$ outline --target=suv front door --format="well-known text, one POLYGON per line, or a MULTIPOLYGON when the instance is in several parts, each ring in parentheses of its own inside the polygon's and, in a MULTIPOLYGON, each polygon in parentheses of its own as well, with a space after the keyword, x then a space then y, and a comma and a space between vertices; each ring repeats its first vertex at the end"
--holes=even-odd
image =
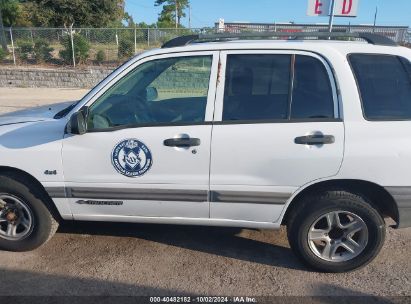
POLYGON ((66 184, 66 191, 74 219, 86 219, 90 216, 106 219, 122 216, 167 217, 209 218, 208 198, 210 145, 218 59, 218 52, 198 52, 157 56, 144 59, 120 74, 113 85, 88 102, 87 117, 88 130, 86 134, 80 136, 66 135, 63 144, 63 161, 66 184))
POLYGON ((303 52, 271 51, 229 51, 221 53, 222 71, 217 92, 215 121, 213 131, 210 183, 211 196, 210 211, 211 218, 219 218, 263 222, 276 222, 280 216, 287 201, 295 190, 307 183, 337 174, 343 158, 344 126, 340 117, 335 84, 331 70, 325 60, 314 54, 303 52))

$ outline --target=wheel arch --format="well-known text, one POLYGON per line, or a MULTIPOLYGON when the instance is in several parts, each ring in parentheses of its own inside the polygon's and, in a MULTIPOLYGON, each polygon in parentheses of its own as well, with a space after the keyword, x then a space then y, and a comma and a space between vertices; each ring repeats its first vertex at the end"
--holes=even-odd
POLYGON ((20 169, 13 167, 4 166, 0 166, 0 176, 5 176, 14 180, 21 182, 27 186, 27 183, 33 183, 43 197, 44 198, 43 202, 53 216, 55 220, 59 221, 63 220, 55 204, 44 187, 39 180, 29 173, 20 169))
POLYGON ((310 185, 299 191, 297 195, 295 195, 289 203, 281 221, 281 225, 287 225, 290 216, 299 205, 303 197, 318 192, 336 189, 349 191, 358 194, 367 198, 370 202, 382 216, 392 218, 396 223, 397 228, 399 224, 399 213, 397 204, 392 196, 384 187, 372 182, 363 180, 347 179, 339 179, 335 180, 328 180, 315 183, 310 185))

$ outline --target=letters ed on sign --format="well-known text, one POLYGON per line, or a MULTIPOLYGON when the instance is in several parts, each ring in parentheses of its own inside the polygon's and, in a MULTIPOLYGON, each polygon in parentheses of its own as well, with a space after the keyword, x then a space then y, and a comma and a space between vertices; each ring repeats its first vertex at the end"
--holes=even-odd
POLYGON ((359 0, 335 0, 335 5, 334 14, 335 16, 348 17, 355 17, 357 16, 358 8, 358 4, 359 0))
MULTIPOLYGON (((335 0, 334 16, 347 17, 357 17, 358 5, 359 0, 335 0)), ((329 16, 331 10, 332 0, 308 0, 308 4, 307 15, 312 16, 329 16)))
POLYGON ((331 4, 331 0, 308 0, 308 4, 307 15, 310 16, 328 16, 330 11, 331 4))

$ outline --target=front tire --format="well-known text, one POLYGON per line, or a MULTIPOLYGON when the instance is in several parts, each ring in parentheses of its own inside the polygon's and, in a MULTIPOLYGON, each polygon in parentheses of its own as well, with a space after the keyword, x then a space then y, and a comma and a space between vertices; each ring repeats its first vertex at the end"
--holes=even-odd
POLYGON ((39 189, 37 185, 30 180, 12 173, 5 176, 0 176, 0 250, 14 251, 18 252, 34 250, 48 241, 54 234, 58 228, 58 224, 46 206, 48 197, 39 189))
POLYGON ((365 266, 377 256, 383 245, 385 237, 385 224, 383 219, 376 209, 371 205, 365 197, 345 191, 328 191, 322 194, 309 196, 303 199, 289 220, 288 229, 288 236, 291 247, 295 254, 301 258, 307 265, 321 271, 328 272, 347 272, 365 266))

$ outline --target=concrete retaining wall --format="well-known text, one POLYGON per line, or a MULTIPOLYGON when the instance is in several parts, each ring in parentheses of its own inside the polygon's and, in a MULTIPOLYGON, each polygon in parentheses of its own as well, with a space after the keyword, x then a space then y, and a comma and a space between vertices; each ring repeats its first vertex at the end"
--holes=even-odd
MULTIPOLYGON (((80 70, 52 69, 37 69, 29 68, 25 69, 7 68, 0 68, 0 87, 25 87, 48 88, 92 88, 109 74, 113 69, 94 69, 80 70)), ((179 91, 184 91, 184 88, 196 88, 203 89, 208 87, 208 71, 189 72, 181 71, 168 71, 155 83, 164 90, 179 91), (168 77, 167 72, 173 74, 168 77)))
POLYGON ((19 69, 13 68, 0 68, 0 87, 26 87, 49 88, 91 88, 107 76, 113 69, 97 69, 77 70, 55 69, 43 69, 23 68, 19 69))

